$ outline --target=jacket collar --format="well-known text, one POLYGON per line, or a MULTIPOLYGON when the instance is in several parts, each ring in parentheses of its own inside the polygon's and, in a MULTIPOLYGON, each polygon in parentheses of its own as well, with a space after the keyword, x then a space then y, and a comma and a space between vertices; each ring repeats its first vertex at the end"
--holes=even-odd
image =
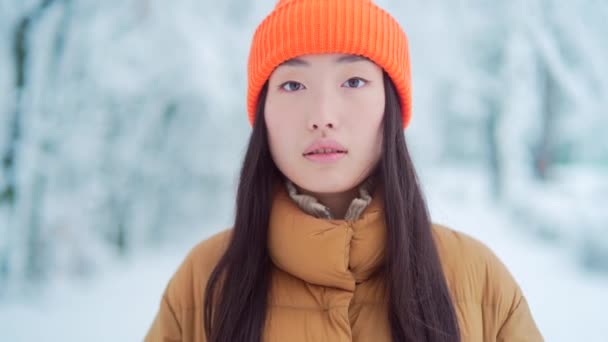
MULTIPOLYGON (((294 183, 287 179, 286 178, 285 184, 288 193, 291 199, 297 204, 300 209, 309 214, 318 218, 333 219, 337 218, 331 212, 328 207, 319 202, 315 197, 308 195, 299 193, 294 183)), ((374 176, 370 176, 358 187, 359 197, 354 198, 350 204, 344 217, 345 220, 356 220, 370 203, 372 199, 371 195, 375 186, 374 176)))
POLYGON ((378 186, 370 203, 356 220, 345 220, 317 218, 305 212, 290 198, 285 186, 277 186, 274 191, 268 236, 268 246, 271 259, 277 267, 311 284, 339 288, 354 292, 355 284, 368 279, 375 270, 380 267, 384 259, 384 248, 386 235, 382 205, 382 187, 378 186))

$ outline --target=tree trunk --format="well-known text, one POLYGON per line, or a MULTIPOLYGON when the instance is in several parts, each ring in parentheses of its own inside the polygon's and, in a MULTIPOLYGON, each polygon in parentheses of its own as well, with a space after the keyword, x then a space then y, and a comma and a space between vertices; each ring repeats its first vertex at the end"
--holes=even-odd
POLYGON ((533 151, 533 164, 534 174, 536 178, 542 181, 547 181, 552 163, 553 139, 556 116, 556 101, 558 98, 556 83, 547 66, 541 62, 540 73, 541 83, 543 95, 541 113, 541 123, 539 137, 536 145, 533 151))

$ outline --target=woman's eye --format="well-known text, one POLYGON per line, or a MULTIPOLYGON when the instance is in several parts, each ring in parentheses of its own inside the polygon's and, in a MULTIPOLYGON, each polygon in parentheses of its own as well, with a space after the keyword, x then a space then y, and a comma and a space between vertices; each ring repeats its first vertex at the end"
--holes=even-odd
POLYGON ((286 91, 291 92, 303 89, 304 88, 303 84, 300 83, 295 81, 289 81, 287 82, 286 82, 281 85, 281 89, 286 91))
POLYGON ((367 83, 367 81, 363 79, 358 77, 353 77, 355 78, 351 78, 344 83, 344 85, 350 88, 359 88, 363 86, 367 83))

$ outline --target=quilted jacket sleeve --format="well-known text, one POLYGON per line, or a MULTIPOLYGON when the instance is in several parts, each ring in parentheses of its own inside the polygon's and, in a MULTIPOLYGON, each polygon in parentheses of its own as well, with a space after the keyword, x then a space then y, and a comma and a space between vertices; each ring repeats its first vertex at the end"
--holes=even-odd
POLYGON ((175 311, 166 294, 165 293, 162 297, 159 310, 145 338, 145 342, 177 342, 182 341, 181 336, 181 327, 175 311))
POLYGON ((525 297, 520 292, 515 303, 498 332, 497 341, 511 341, 515 342, 532 341, 545 341, 536 325, 529 308, 525 297))
POLYGON ((522 342, 535 342, 544 340, 534 320, 526 299, 519 285, 512 274, 498 257, 488 248, 484 246, 486 257, 486 304, 490 304, 494 311, 493 320, 496 325, 495 329, 496 333, 495 337, 497 341, 522 342))
POLYGON ((204 332, 202 311, 206 285, 212 271, 225 250, 231 235, 231 228, 220 232, 201 242, 194 247, 186 257, 171 278, 162 296, 157 314, 145 338, 145 342, 202 342, 206 340, 204 332))

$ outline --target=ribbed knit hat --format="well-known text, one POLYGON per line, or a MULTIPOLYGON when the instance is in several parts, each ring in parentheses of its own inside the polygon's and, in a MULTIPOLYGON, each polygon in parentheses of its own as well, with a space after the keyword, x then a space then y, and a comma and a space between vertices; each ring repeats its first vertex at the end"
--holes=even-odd
POLYGON ((307 54, 338 53, 360 55, 368 58, 384 69, 390 77, 397 90, 402 108, 403 129, 409 124, 411 116, 411 80, 408 47, 406 35, 393 17, 370 0, 279 0, 274 9, 256 29, 252 42, 248 64, 248 78, 247 107, 250 124, 254 124, 256 104, 261 90, 275 68, 289 59, 307 54))

